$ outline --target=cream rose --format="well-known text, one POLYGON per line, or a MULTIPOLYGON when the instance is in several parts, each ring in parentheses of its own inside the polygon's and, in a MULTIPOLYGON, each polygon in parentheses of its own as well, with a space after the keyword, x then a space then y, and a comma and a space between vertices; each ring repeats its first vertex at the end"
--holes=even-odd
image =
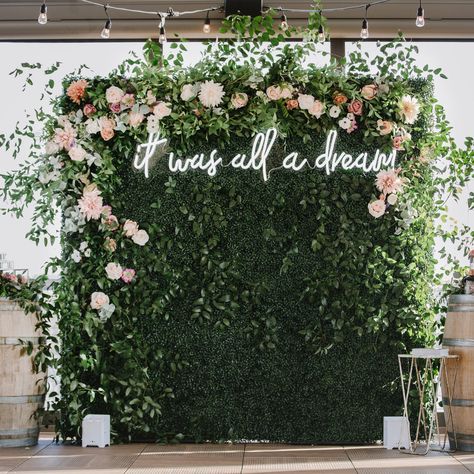
POLYGON ((391 133, 393 129, 393 125, 392 122, 380 119, 378 119, 377 122, 377 130, 379 131, 380 135, 387 135, 391 133))
POLYGON ((142 229, 143 230, 138 230, 138 232, 132 236, 132 241, 138 245, 143 246, 149 241, 149 236, 146 231, 142 229))
POLYGON ((270 86, 266 89, 266 93, 267 97, 271 100, 279 100, 282 96, 282 91, 279 85, 273 85, 271 86, 270 86))
POLYGON ((385 201, 380 199, 379 199, 368 204, 368 210, 371 215, 376 218, 378 218, 384 215, 385 213, 386 208, 385 201))
POLYGON ((121 265, 116 263, 111 262, 110 261, 105 268, 106 273, 108 278, 112 280, 117 280, 121 278, 123 271, 121 265))
POLYGON ((128 237, 132 237, 138 232, 139 228, 137 222, 127 219, 124 224, 123 226, 123 230, 124 234, 128 237))
POLYGON ((108 103, 120 103, 123 98, 125 94, 121 89, 115 86, 110 86, 106 91, 106 99, 108 103))
POLYGON ((172 111, 168 104, 165 103, 161 101, 157 103, 153 109, 154 114, 158 119, 162 119, 170 115, 171 115, 172 111))
POLYGON ((231 98, 231 102, 234 108, 237 109, 241 108, 246 106, 248 102, 248 95, 245 93, 237 92, 239 93, 234 93, 231 98))
POLYGON ((75 146, 69 150, 68 155, 70 156, 71 160, 75 161, 80 162, 84 160, 87 154, 87 152, 80 146, 75 146))
POLYGON ((361 92, 362 97, 367 100, 371 100, 374 99, 377 94, 377 89, 378 89, 377 85, 373 84, 369 84, 362 87, 361 92))
POLYGON ((292 95, 292 89, 288 86, 284 86, 281 88, 281 92, 280 97, 283 99, 291 99, 292 95))
POLYGON ((319 119, 324 112, 325 107, 323 103, 319 100, 315 100, 308 110, 309 113, 319 119))
POLYGON ((131 111, 129 114, 128 119, 129 125, 134 128, 138 127, 143 121, 144 120, 144 116, 142 113, 138 112, 131 111))
POLYGON ((91 301, 90 305, 92 309, 99 310, 104 306, 109 304, 110 302, 109 298, 105 293, 101 292, 93 292, 91 296, 91 301))
POLYGON ((313 96, 312 95, 304 94, 300 94, 299 93, 298 98, 299 107, 304 110, 309 110, 309 109, 313 104, 315 100, 313 96))

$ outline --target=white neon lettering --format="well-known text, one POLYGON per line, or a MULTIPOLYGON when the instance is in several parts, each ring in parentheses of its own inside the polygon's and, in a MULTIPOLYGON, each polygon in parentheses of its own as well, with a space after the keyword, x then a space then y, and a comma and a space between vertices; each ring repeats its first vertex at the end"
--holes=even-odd
MULTIPOLYGON (((336 130, 331 130, 327 135, 324 152, 315 158, 313 166, 305 157, 299 162, 299 152, 292 152, 283 158, 280 166, 269 169, 267 161, 271 153, 277 137, 277 131, 274 127, 264 132, 257 133, 253 139, 250 156, 243 154, 237 154, 226 165, 216 149, 211 151, 207 158, 205 153, 198 153, 189 158, 177 158, 172 151, 168 153, 168 169, 172 172, 185 172, 190 169, 204 171, 211 177, 216 175, 219 167, 226 167, 230 166, 236 169, 261 171, 263 180, 267 181, 272 172, 280 168, 296 171, 300 171, 307 167, 311 169, 322 169, 328 176, 339 168, 346 170, 357 168, 367 172, 371 171, 376 172, 383 168, 394 168, 396 161, 396 150, 392 150, 388 155, 377 149, 372 160, 369 161, 368 153, 365 152, 355 156, 345 152, 335 153, 337 134, 336 130)), ((151 133, 148 142, 137 146, 134 161, 135 169, 143 169, 146 177, 148 177, 150 159, 159 145, 166 144, 166 139, 160 139, 159 134, 151 133), (144 148, 144 155, 141 159, 141 152, 144 148)))

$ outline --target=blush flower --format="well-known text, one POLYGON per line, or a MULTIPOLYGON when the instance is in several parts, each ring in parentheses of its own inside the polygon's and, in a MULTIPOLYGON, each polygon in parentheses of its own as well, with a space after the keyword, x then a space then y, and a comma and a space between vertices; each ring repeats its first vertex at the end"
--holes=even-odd
POLYGON ((112 103, 120 103, 125 94, 121 89, 115 86, 110 86, 106 91, 106 99, 109 104, 112 103))
POLYGON ((137 222, 127 219, 124 224, 123 227, 123 231, 126 237, 132 237, 138 232, 139 228, 137 222))
POLYGON ((199 99, 204 107, 216 107, 220 105, 225 94, 224 90, 222 85, 213 81, 206 81, 201 84, 199 95, 199 99))
POLYGON ((103 200, 101 196, 100 197, 100 192, 96 187, 91 190, 84 190, 83 196, 78 202, 80 212, 82 213, 87 220, 96 220, 100 218, 103 206, 103 200))
POLYGON ((299 107, 303 110, 309 110, 309 109, 313 104, 315 100, 315 99, 312 95, 306 94, 299 94, 297 99, 299 104, 299 107))
POLYGON ((385 195, 389 194, 396 193, 402 190, 403 186, 403 181, 398 175, 397 171, 392 169, 393 170, 382 170, 377 174, 375 183, 378 190, 385 194, 385 195))
POLYGON ((368 204, 368 210, 371 215, 376 218, 378 218, 384 215, 386 210, 386 208, 385 201, 379 199, 368 204))
POLYGON ((121 102, 123 104, 124 108, 131 108, 134 106, 135 102, 135 96, 132 94, 126 94, 122 97, 121 102))
POLYGON ((270 85, 266 90, 266 94, 269 99, 274 101, 279 99, 282 98, 282 90, 280 86, 276 85, 270 85))
POLYGON ((83 108, 83 112, 85 116, 89 117, 95 113, 96 111, 96 109, 94 105, 90 104, 85 104, 83 108))
POLYGON ((182 87, 180 96, 183 101, 188 101, 196 97, 197 93, 195 86, 191 84, 186 84, 182 87))
POLYGON ((149 240, 149 236, 145 230, 138 230, 138 232, 134 235, 132 237, 133 242, 137 244, 137 245, 144 246, 149 240))
POLYGON ((248 102, 248 96, 246 93, 238 92, 232 95, 231 99, 231 103, 234 108, 237 109, 241 108, 246 106, 248 102))
POLYGON ((85 95, 85 92, 88 85, 87 81, 83 79, 79 80, 71 83, 67 89, 66 93, 73 103, 79 104, 85 95))
POLYGON ((108 278, 112 280, 117 280, 121 278, 123 270, 122 269, 121 265, 113 262, 109 262, 105 268, 106 273, 108 278))
POLYGON ((63 128, 56 128, 55 133, 53 140, 58 145, 60 149, 65 149, 63 150, 69 151, 74 144, 75 138, 77 135, 77 133, 70 123, 66 123, 63 128))
POLYGON ((105 293, 101 292, 93 292, 91 296, 91 300, 90 305, 92 309, 100 310, 103 306, 110 304, 110 300, 109 298, 105 293))
POLYGON ((87 154, 87 152, 80 146, 74 146, 69 150, 68 154, 73 161, 80 162, 84 160, 87 154))
POLYGON ((143 122, 144 118, 145 118, 143 114, 139 112, 132 111, 129 113, 128 120, 129 124, 132 128, 136 128, 137 127, 143 122))
POLYGON ((391 133, 393 129, 393 123, 390 121, 379 119, 377 121, 377 129, 380 135, 387 135, 391 133))
POLYGON ((109 237, 107 237, 103 245, 106 250, 110 252, 115 252, 116 248, 117 248, 117 244, 115 240, 109 237))
POLYGON ((102 218, 102 222, 107 229, 111 231, 116 231, 119 227, 119 223, 117 217, 113 215, 109 215, 109 216, 102 218))
POLYGON ((415 98, 407 95, 402 97, 399 104, 400 115, 401 115, 405 123, 409 124, 413 124, 416 120, 419 114, 420 108, 419 101, 415 98))
POLYGON ((136 272, 134 269, 126 268, 128 269, 124 269, 122 273, 121 278, 124 282, 128 284, 131 283, 134 278, 136 274, 136 272))
POLYGON ((154 115, 160 120, 166 117, 171 115, 172 111, 170 107, 167 103, 160 101, 154 106, 153 111, 154 115))
POLYGON ((320 101, 319 100, 315 100, 312 104, 308 110, 309 114, 315 116, 318 120, 324 112, 325 109, 325 105, 320 101))
POLYGON ((361 92, 361 94, 363 98, 370 101, 370 100, 374 99, 377 94, 378 90, 378 86, 375 84, 370 84, 362 87, 361 92))
POLYGON ((350 102, 348 106, 348 110, 349 112, 359 116, 362 115, 363 107, 363 103, 359 99, 355 99, 350 102))

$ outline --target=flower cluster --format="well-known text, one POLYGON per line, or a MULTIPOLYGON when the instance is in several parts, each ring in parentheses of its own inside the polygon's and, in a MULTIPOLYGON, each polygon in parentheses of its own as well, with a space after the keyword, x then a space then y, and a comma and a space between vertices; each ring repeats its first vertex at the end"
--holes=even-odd
POLYGON ((400 169, 394 170, 382 170, 377 175, 375 184, 377 188, 381 193, 378 199, 373 201, 368 204, 368 208, 369 212, 373 217, 378 218, 384 215, 387 209, 391 206, 395 205, 397 201, 397 196, 402 190, 405 182, 399 177, 400 169))

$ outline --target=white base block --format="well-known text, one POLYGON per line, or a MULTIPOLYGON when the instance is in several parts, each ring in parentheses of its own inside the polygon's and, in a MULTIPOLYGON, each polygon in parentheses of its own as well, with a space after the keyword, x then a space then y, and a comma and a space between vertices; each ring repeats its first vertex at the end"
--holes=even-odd
POLYGON ((96 447, 103 448, 106 446, 110 446, 110 415, 98 415, 92 414, 87 416, 83 419, 82 426, 82 447, 94 446, 96 447))
POLYGON ((409 449, 411 443, 409 421, 407 417, 384 417, 384 422, 383 441, 385 449, 402 448, 409 449))

